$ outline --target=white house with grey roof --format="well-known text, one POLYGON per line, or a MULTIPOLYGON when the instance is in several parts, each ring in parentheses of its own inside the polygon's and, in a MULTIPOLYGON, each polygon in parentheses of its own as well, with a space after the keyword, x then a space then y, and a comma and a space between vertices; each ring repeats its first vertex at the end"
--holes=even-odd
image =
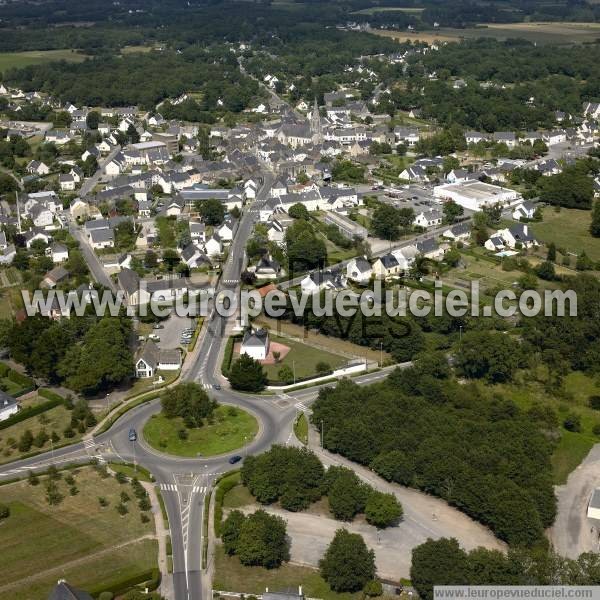
POLYGON ((357 257, 350 260, 346 266, 346 277, 350 280, 360 284, 365 284, 369 282, 373 273, 373 270, 368 260, 364 257, 357 257))
POLYGON ((3 421, 9 418, 15 414, 20 410, 20 403, 12 396, 1 390, 0 391, 0 421, 3 421))
POLYGON ((135 375, 139 378, 146 378, 153 377, 157 371, 174 371, 181 368, 181 353, 179 349, 161 349, 151 340, 147 340, 142 348, 137 355, 135 363, 135 375))
POLYGON ((247 355, 256 360, 265 360, 269 352, 270 343, 268 330, 264 329, 250 329, 245 332, 240 348, 240 355, 247 355))

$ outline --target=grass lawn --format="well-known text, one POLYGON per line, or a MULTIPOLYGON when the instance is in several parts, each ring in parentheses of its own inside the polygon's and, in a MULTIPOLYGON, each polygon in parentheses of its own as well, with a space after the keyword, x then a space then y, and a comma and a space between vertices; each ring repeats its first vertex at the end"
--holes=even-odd
POLYGON ((0 585, 0 597, 15 599, 45 598, 58 579, 66 576, 72 584, 85 589, 127 574, 135 575, 156 565, 155 542, 149 540, 144 544, 128 545, 135 540, 154 533, 153 521, 143 525, 137 505, 133 500, 128 503, 130 513, 121 518, 116 509, 120 492, 125 489, 133 499, 131 486, 118 484, 114 478, 103 479, 89 466, 73 472, 79 493, 73 497, 69 493, 69 487, 63 480, 56 482, 64 499, 58 506, 51 506, 46 502, 44 480, 37 486, 31 486, 25 481, 1 487, 2 502, 8 504, 12 514, 2 525, 3 546, 6 553, 0 585), (110 504, 105 508, 99 508, 98 496, 104 496, 110 504), (5 586, 11 584, 10 595, 5 595, 5 586), (116 546, 123 546, 122 550, 109 550, 116 546))
MULTIPOLYGON (((71 421, 71 411, 67 410, 64 406, 58 406, 41 414, 20 422, 0 431, 0 464, 5 463, 19 459, 23 454, 15 446, 22 434, 28 429, 32 432, 34 438, 41 429, 45 429, 49 435, 54 431, 61 439, 54 446, 64 445, 66 443, 73 443, 81 439, 82 435, 75 430, 75 436, 71 438, 64 438, 63 434, 64 430, 68 427, 71 421)), ((33 445, 27 454, 39 451, 48 451, 51 447, 49 440, 41 448, 33 445)))
POLYGON ((160 389, 175 381, 179 374, 179 371, 157 371, 158 375, 162 376, 164 381, 160 384, 153 384, 157 377, 143 378, 136 379, 131 387, 128 391, 127 397, 132 397, 147 392, 160 389))
POLYGON ((162 216, 158 216, 155 220, 158 230, 158 234, 161 246, 164 248, 175 248, 176 244, 175 231, 175 220, 162 216))
MULTIPOLYGON (((249 491, 247 487, 240 483, 226 493, 223 500, 223 507, 229 509, 236 509, 256 503, 256 500, 249 491)), ((239 473, 238 478, 239 480, 239 473)))
MULTIPOLYGON (((353 343, 347 340, 331 336, 327 336, 313 331, 305 331, 303 327, 289 322, 271 318, 262 315, 256 318, 257 325, 265 326, 269 328, 272 335, 279 332, 301 339, 306 339, 317 345, 317 346, 334 354, 348 355, 354 357, 368 358, 370 360, 380 362, 380 354, 379 350, 373 350, 353 343)), ((384 362, 392 359, 390 354, 384 352, 383 356, 384 362)), ((288 345, 287 339, 281 343, 288 345)))
POLYGON ((306 417, 304 413, 300 413, 297 419, 294 424, 294 432, 299 441, 301 441, 304 445, 308 444, 308 423, 306 417))
POLYGON ((184 457, 209 456, 230 452, 243 446, 254 438, 258 430, 258 425, 256 419, 248 413, 236 407, 220 406, 215 410, 214 424, 207 424, 200 428, 194 429, 186 429, 182 419, 178 417, 170 419, 161 415, 155 415, 144 425, 143 434, 148 444, 159 451, 184 457), (188 439, 181 439, 178 432, 182 430, 186 430, 188 434, 188 439))
POLYGON ((285 345, 291 348, 288 354, 276 364, 270 365, 264 365, 265 372, 270 380, 275 381, 279 380, 278 371, 285 365, 295 370, 296 379, 317 375, 316 367, 319 362, 324 362, 328 364, 332 370, 342 366, 347 363, 348 359, 323 349, 313 347, 285 338, 271 335, 271 340, 285 345))
POLYGON ((10 53, 0 53, 0 72, 13 68, 21 68, 31 65, 48 63, 54 61, 82 62, 88 57, 70 49, 63 49, 61 50, 29 51, 10 53))
POLYGON ((340 262, 350 259, 356 255, 356 250, 353 248, 345 249, 339 247, 330 241, 329 240, 325 240, 327 252, 327 259, 328 265, 334 265, 340 262))
POLYGON ((571 209, 562 209, 558 213, 551 207, 545 207, 543 215, 543 221, 531 224, 532 229, 539 240, 547 243, 554 242, 558 248, 562 248, 569 252, 579 254, 583 249, 593 261, 600 261, 600 239, 592 237, 589 231, 589 227, 591 223, 591 211, 571 209))
POLYGON ((511 385, 503 385, 493 386, 493 389, 514 401, 520 407, 526 410, 535 403, 550 405, 558 415, 561 437, 554 450, 552 457, 554 480, 556 484, 564 483, 570 473, 580 464, 594 444, 600 442, 599 438, 592 433, 593 426, 600 423, 600 411, 595 411, 588 406, 588 396, 600 394, 600 380, 579 372, 573 372, 566 376, 560 389, 556 395, 549 395, 542 385, 532 380, 528 380, 528 374, 524 374, 523 380, 511 385), (565 417, 573 412, 581 417, 582 431, 577 433, 565 430, 562 426, 565 417))
POLYGON ((247 567, 240 564, 238 557, 226 555, 221 545, 215 547, 215 571, 213 581, 213 588, 219 590, 241 592, 245 594, 263 594, 267 586, 272 592, 290 589, 297 589, 301 585, 304 593, 307 597, 318 598, 325 600, 356 600, 362 597, 362 592, 353 594, 332 592, 328 585, 320 576, 316 570, 304 567, 287 564, 283 564, 280 568, 268 570, 261 567, 247 567))
POLYGON ((148 471, 144 468, 138 465, 134 471, 134 467, 127 464, 113 463, 109 463, 109 467, 116 472, 120 472, 124 474, 129 478, 133 478, 135 477, 140 481, 151 482, 152 480, 148 471))

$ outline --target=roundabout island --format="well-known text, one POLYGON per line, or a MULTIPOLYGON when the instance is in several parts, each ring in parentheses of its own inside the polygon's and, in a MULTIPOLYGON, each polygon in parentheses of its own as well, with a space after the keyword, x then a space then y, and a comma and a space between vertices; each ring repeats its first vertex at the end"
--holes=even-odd
POLYGON ((208 457, 226 454, 242 448, 251 442, 255 438, 259 428, 256 418, 249 413, 237 407, 225 405, 219 405, 214 408, 211 415, 205 418, 199 426, 194 425, 181 416, 170 416, 163 411, 150 417, 143 427, 143 439, 150 447, 158 452, 185 458, 208 457))

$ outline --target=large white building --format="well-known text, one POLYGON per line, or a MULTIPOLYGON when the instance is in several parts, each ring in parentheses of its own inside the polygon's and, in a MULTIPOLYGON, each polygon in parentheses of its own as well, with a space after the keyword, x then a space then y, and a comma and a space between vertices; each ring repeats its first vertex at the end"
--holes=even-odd
POLYGON ((438 201, 443 202, 452 200, 464 208, 473 211, 481 211, 484 207, 494 206, 498 204, 505 206, 513 205, 520 200, 520 195, 514 190, 482 182, 478 180, 470 180, 459 183, 447 184, 434 187, 434 198, 438 201))

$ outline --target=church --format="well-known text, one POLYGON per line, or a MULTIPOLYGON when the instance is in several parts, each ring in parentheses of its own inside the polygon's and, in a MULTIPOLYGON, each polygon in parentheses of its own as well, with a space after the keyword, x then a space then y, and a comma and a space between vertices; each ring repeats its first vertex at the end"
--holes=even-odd
POLYGON ((311 144, 319 145, 323 143, 323 134, 321 118, 317 102, 315 97, 313 110, 308 119, 303 123, 283 123, 275 136, 280 143, 290 146, 294 149, 311 144))

